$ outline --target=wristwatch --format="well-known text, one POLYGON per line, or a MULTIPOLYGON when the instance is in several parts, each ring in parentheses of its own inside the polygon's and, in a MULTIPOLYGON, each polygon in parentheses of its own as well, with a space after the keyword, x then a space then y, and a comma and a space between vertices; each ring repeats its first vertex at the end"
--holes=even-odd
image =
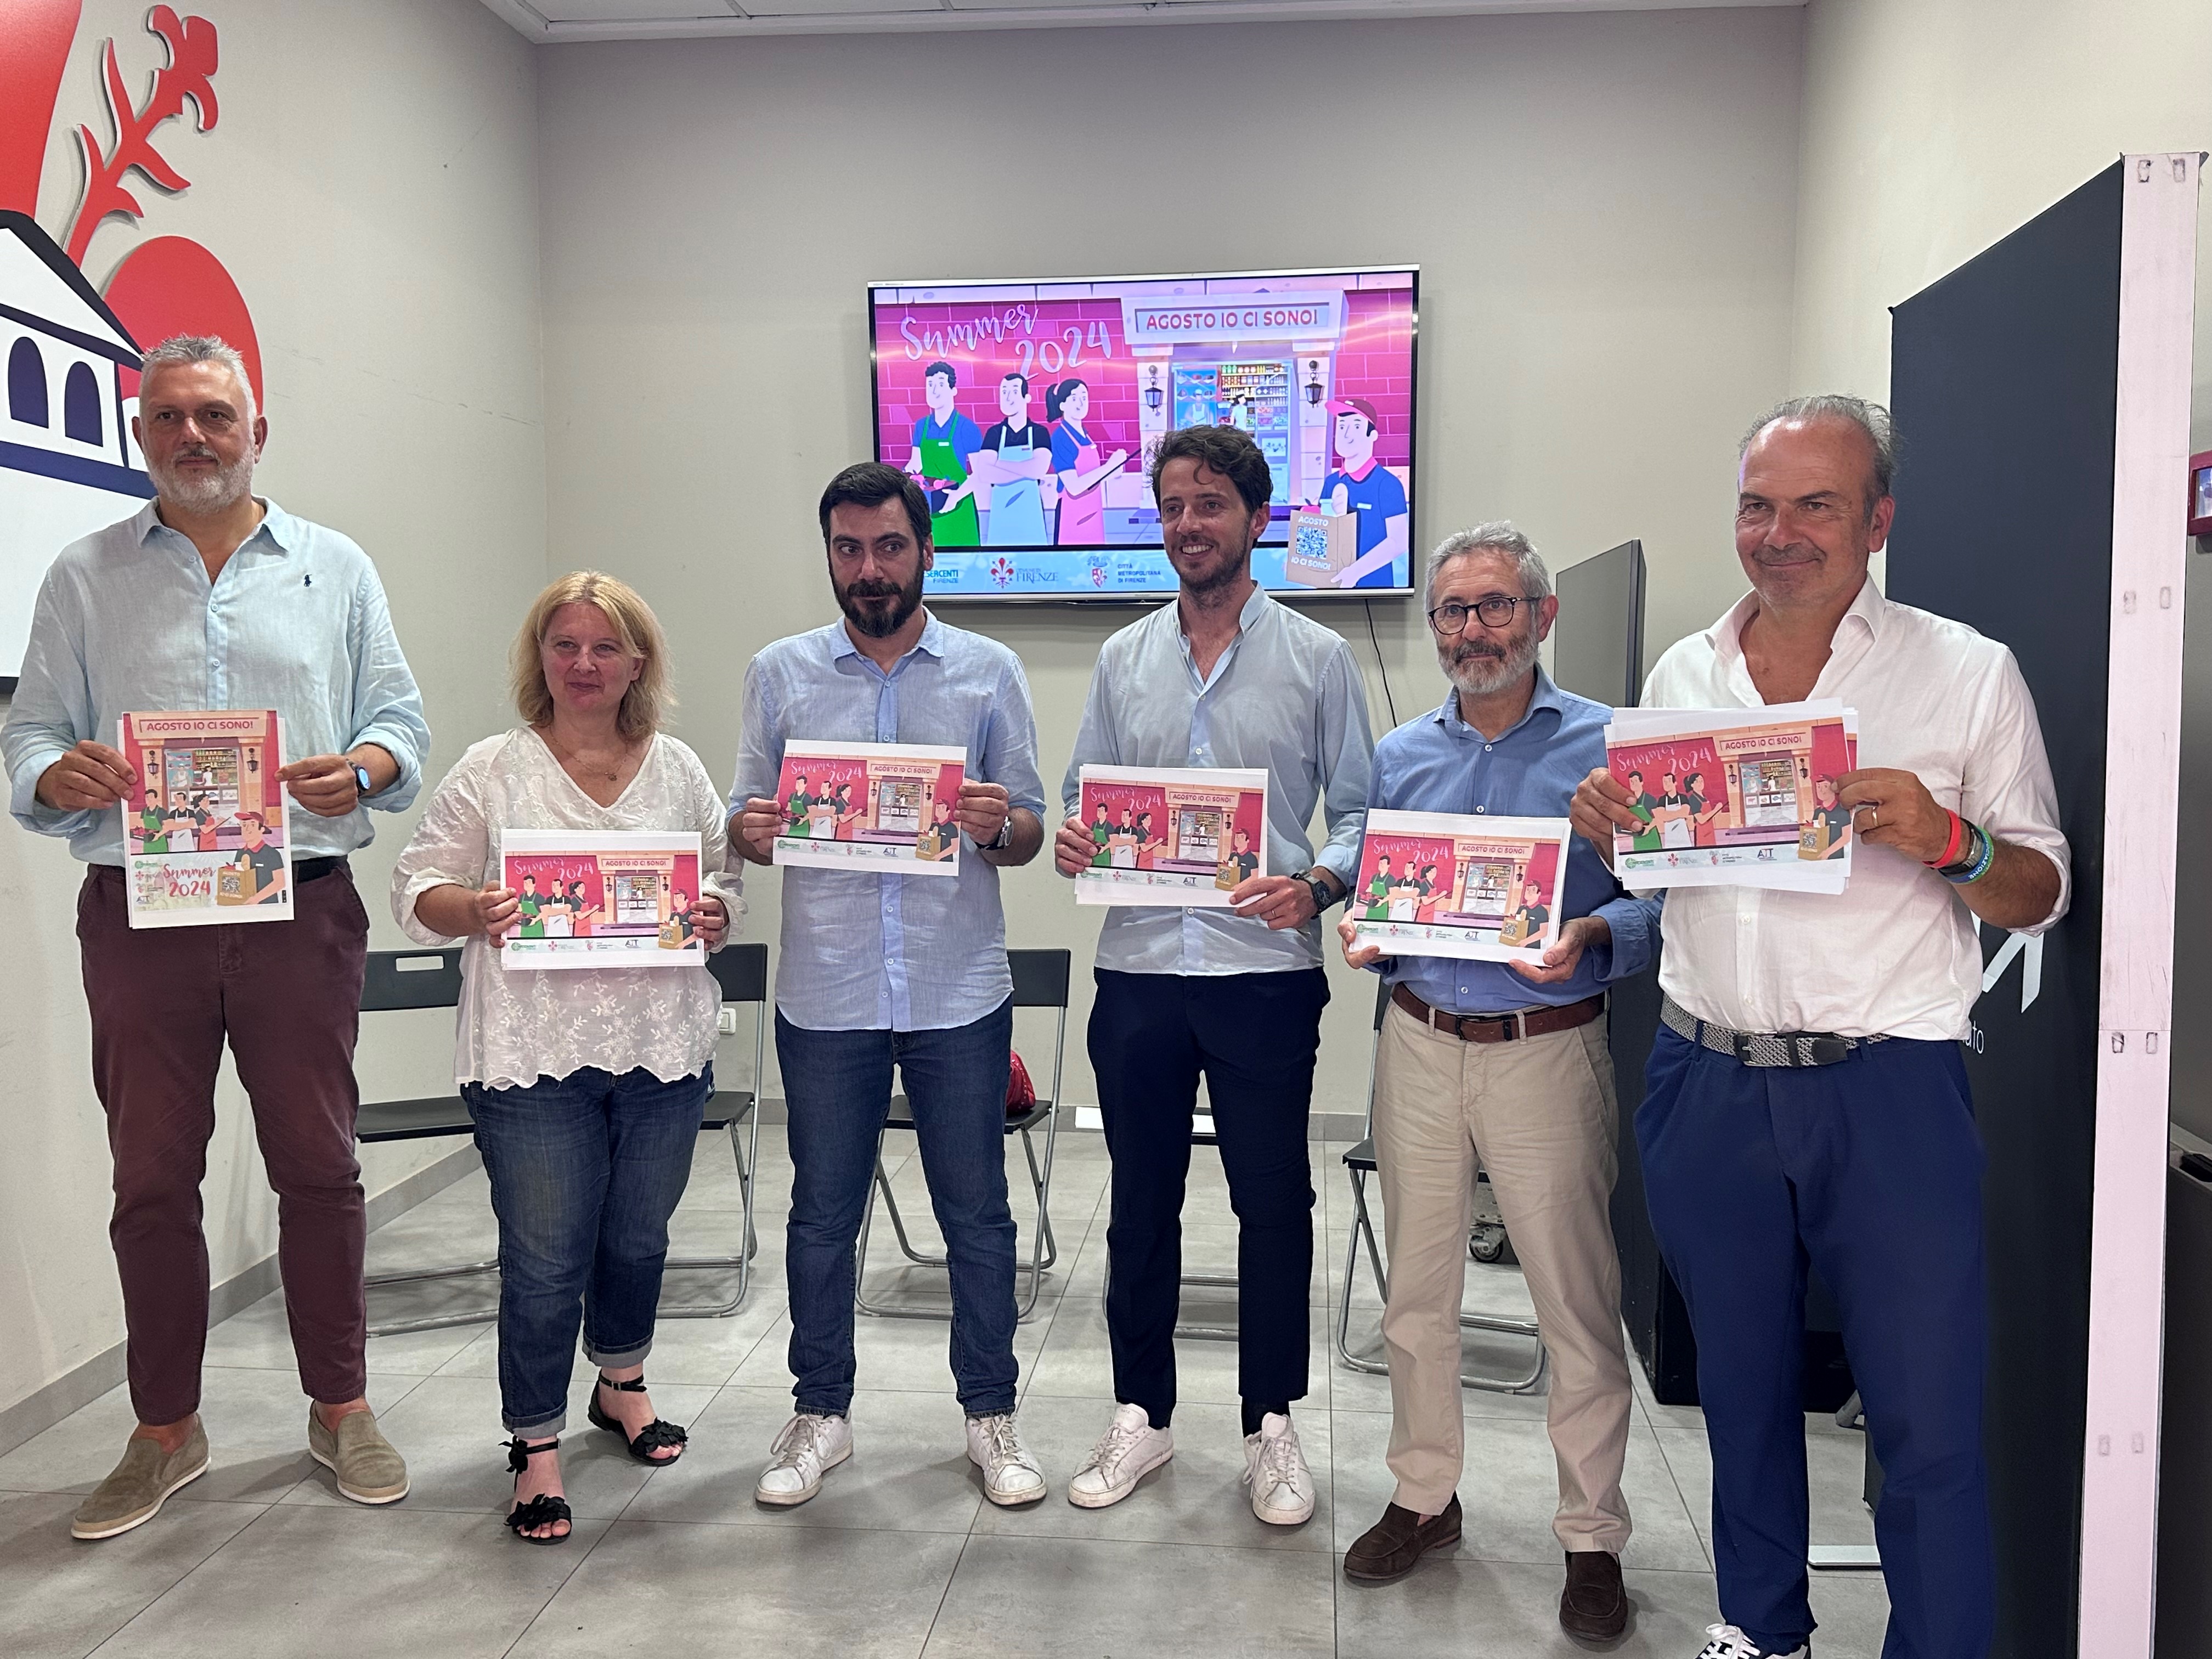
POLYGON ((1299 873, 1297 878, 1308 886, 1313 896, 1316 916, 1323 915, 1335 901, 1328 886, 1313 869, 1299 873))
POLYGON ((366 767, 359 763, 353 763, 351 769, 356 784, 358 799, 367 799, 374 792, 370 774, 366 767))

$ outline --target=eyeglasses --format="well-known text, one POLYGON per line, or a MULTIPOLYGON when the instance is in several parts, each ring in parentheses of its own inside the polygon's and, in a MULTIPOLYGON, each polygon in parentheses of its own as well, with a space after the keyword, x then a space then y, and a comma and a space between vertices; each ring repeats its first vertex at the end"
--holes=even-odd
POLYGON ((1494 629, 1510 627, 1521 604, 1538 601, 1522 597, 1489 596, 1470 605, 1450 600, 1425 612, 1431 629, 1440 636, 1456 636, 1463 632, 1470 613, 1477 617, 1485 627, 1494 629))

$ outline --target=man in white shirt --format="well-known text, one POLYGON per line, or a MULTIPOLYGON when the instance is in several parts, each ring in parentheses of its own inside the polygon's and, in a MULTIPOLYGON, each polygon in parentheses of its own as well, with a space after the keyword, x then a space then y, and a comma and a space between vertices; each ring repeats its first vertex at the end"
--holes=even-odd
MULTIPOLYGON (((1887 1651, 1924 1659, 1982 1659, 1991 1638, 1993 1583, 1981 1438, 1985 1336, 1980 1147, 1960 1051, 1983 973, 1978 922, 2033 934, 2056 923, 2069 902, 2069 857, 2034 707, 2012 653, 1965 625, 1886 600, 1867 574, 1890 528, 1894 436, 1887 410, 1852 397, 1821 396, 1789 401, 1755 424, 1742 447, 1735 545, 1753 590, 1711 629, 1676 642, 1651 672, 1646 707, 1736 708, 1833 697, 1858 712, 1861 769, 1836 781, 1859 842, 1848 889, 1836 896, 1721 886, 1677 888, 1666 899, 1661 980, 1667 998, 1636 1124, 1654 1231, 1691 1310, 1714 1474, 1714 1551, 1723 1618, 1700 1659, 1758 1659, 1803 1653, 1814 1624, 1807 1601, 1808 1502, 1799 1381, 1808 1264, 1834 1292, 1885 1486, 1875 1523, 1893 1607, 1887 1651)), ((1641 827, 1623 787, 1595 770, 1576 793, 1575 824, 1609 857, 1613 830, 1641 827)))

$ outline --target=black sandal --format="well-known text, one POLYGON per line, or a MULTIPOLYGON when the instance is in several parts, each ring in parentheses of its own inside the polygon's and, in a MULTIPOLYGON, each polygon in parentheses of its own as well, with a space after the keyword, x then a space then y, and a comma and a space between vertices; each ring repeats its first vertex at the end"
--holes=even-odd
MULTIPOLYGON (((525 1503, 519 1500, 505 1519, 505 1524, 526 1543, 543 1546, 564 1542, 574 1534, 573 1514, 563 1497, 541 1493, 525 1503), (569 1522, 570 1531, 539 1536, 527 1530, 559 1522, 569 1522)), ((526 1470, 528 1457, 558 1448, 558 1437, 534 1447, 518 1436, 508 1442, 508 1468, 518 1476, 526 1470)))
MULTIPOLYGON (((620 1423, 601 1409, 596 1387, 587 1409, 588 1420, 596 1427, 613 1433, 623 1439, 632 1458, 653 1467, 665 1467, 678 1461, 688 1437, 685 1428, 656 1418, 631 1437, 620 1423), (663 1447, 677 1447, 676 1455, 664 1459, 650 1455, 663 1447)), ((597 1386, 620 1392, 643 1393, 647 1388, 643 1376, 627 1382, 616 1382, 600 1374, 597 1386)))

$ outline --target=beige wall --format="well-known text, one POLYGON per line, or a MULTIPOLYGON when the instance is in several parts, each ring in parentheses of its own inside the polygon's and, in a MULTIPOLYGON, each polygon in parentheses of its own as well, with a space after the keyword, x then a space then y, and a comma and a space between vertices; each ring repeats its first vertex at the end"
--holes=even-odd
MULTIPOLYGON (((1808 16, 1792 389, 1847 389, 1884 397, 1888 383, 1888 307, 1907 298, 2087 180, 2124 151, 2212 149, 2212 8, 2195 0, 1814 0, 1808 16)), ((2197 946, 2212 917, 2212 876, 2185 857, 2179 873, 2173 1097, 2176 1120, 2212 1138, 2212 1027, 2185 1016, 2212 1001, 2212 963, 2197 946)), ((2193 650, 2187 670, 2182 817, 2185 825, 2212 821, 2212 582, 2193 580, 2187 599, 2193 650)), ((2192 449, 2212 449, 2212 204, 2201 216, 2192 449)), ((2174 501, 2179 515, 2185 481, 2175 478, 2174 501)))
MULTIPOLYGON (((685 700, 679 730, 724 781, 731 773, 743 665, 763 643, 832 617, 811 503, 833 471, 870 453, 864 284, 870 279, 1325 266, 1413 261, 1423 266, 1419 540, 1487 515, 1516 517, 1558 564, 1640 535, 1656 573, 1651 635, 1659 645, 1717 615, 1738 591, 1728 533, 1735 434, 1785 384, 1800 52, 1799 13, 1761 10, 550 47, 541 76, 550 568, 598 564, 635 580, 668 620, 685 700)), ((1032 677, 1048 784, 1066 764, 1097 646, 1131 611, 948 612, 1017 648, 1032 677)), ((1012 944, 1071 946, 1087 969, 1097 926, 1042 862, 1006 881, 1012 944)), ((1363 1107, 1372 989, 1338 967, 1316 1106, 1353 1112, 1363 1107)), ((1388 599, 1374 613, 1401 718, 1438 702, 1442 686, 1412 604, 1388 599)), ((1354 637, 1379 729, 1389 722, 1362 613, 1314 605, 1354 637)), ((1067 1098, 1096 1098, 1080 1047, 1089 975, 1080 975, 1067 1098)), ((777 877, 753 879, 750 937, 775 937, 777 877)))
MULTIPOLYGON (((143 237, 173 233, 198 240, 224 260, 252 307, 264 361, 270 441, 259 484, 291 510, 354 535, 377 562, 436 733, 433 777, 501 717, 499 647, 544 572, 544 466, 538 371, 538 212, 532 49, 479 4, 429 0, 341 8, 227 0, 218 8, 220 123, 205 136, 172 125, 159 142, 192 184, 177 198, 132 181, 148 216, 141 227, 111 222, 92 242, 87 264, 95 284, 143 237)), ((0 1305, 14 1338, 0 1348, 0 1410, 121 1340, 120 1304, 106 1238, 109 1160, 92 1090, 71 909, 79 871, 63 844, 10 829, 0 836, 0 937, 9 941, 8 1011, 0 1025, 6 1156, 0 1158, 0 1305)), ((91 0, 65 79, 38 216, 58 237, 74 209, 82 174, 70 133, 80 120, 106 136, 97 51, 113 34, 134 90, 160 56, 137 0, 91 0)), ((240 1092, 227 1078, 204 1193, 216 1278, 228 1278, 274 1250, 274 1212, 240 1092)), ((366 1031, 361 1067, 365 1093, 427 1092, 450 1085, 451 1019, 413 1014, 366 1031)), ((407 823, 380 819, 378 842, 356 860, 380 948, 404 944, 389 921, 383 886, 407 823)), ((363 1163, 372 1194, 452 1148, 448 1142, 366 1149, 363 1163)))

